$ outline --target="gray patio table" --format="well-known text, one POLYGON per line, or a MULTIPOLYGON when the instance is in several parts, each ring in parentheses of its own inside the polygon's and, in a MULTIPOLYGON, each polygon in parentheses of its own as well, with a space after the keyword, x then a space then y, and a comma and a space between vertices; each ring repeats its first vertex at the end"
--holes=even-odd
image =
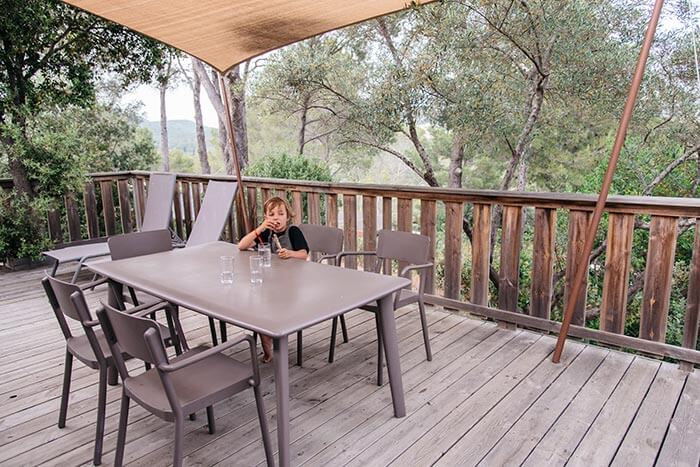
POLYGON ((114 288, 118 288, 119 284, 128 285, 178 305, 231 324, 272 337, 276 391, 279 461, 281 466, 289 466, 290 460, 288 337, 305 328, 327 320, 371 302, 378 301, 391 391, 395 417, 406 415, 393 304, 393 293, 411 283, 404 278, 330 266, 291 259, 285 261, 273 256, 271 267, 264 270, 263 283, 259 285, 250 284, 249 259, 253 252, 240 252, 236 245, 224 242, 215 242, 193 247, 115 261, 88 264, 89 269, 109 279, 114 288), (219 257, 225 255, 234 257, 234 284, 220 284, 219 257))

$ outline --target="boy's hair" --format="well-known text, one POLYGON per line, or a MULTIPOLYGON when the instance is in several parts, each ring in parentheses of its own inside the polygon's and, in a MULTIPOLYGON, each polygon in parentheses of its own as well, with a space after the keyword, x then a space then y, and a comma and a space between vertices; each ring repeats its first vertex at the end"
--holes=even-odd
POLYGON ((263 208, 263 213, 266 215, 270 209, 273 209, 279 206, 283 206, 286 210, 289 220, 294 219, 295 215, 286 199, 276 196, 269 199, 264 203, 263 208))

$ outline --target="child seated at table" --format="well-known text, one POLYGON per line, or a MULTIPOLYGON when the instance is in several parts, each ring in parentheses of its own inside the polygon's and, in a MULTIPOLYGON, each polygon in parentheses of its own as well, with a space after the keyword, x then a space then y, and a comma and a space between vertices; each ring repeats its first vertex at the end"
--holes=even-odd
MULTIPOLYGON (((240 250, 248 249, 263 242, 269 244, 272 252, 277 254, 282 259, 294 258, 306 260, 310 249, 302 232, 297 226, 289 225, 294 215, 289 205, 285 199, 278 197, 273 197, 266 201, 263 206, 264 218, 263 222, 240 240, 238 245, 240 250)), ((261 335, 261 339, 264 353, 262 360, 266 364, 272 360, 272 339, 267 336, 261 335)))

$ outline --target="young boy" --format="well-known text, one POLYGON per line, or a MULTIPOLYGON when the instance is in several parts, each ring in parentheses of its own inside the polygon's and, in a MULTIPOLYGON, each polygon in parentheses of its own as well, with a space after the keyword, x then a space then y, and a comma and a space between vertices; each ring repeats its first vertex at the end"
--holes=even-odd
MULTIPOLYGON (((283 259, 294 258, 306 260, 309 252, 309 248, 303 234, 299 228, 288 224, 294 216, 286 200, 279 197, 274 197, 266 201, 263 208, 265 218, 261 224, 241 239, 238 246, 241 251, 259 244, 261 239, 264 243, 270 244, 271 251, 283 259)), ((264 354, 262 360, 265 364, 272 360, 272 340, 269 336, 260 335, 264 354)))

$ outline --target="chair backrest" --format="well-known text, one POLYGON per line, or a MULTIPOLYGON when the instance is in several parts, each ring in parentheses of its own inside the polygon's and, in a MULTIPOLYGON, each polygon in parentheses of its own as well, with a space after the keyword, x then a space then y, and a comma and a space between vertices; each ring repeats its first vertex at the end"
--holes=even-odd
POLYGON ((377 236, 377 257, 381 259, 391 259, 413 264, 423 264, 429 262, 430 250, 430 238, 426 236, 407 232, 400 231, 380 230, 377 236))
POLYGON ((141 227, 140 231, 148 231, 166 229, 169 227, 172 214, 172 204, 176 181, 176 174, 152 173, 149 178, 148 190, 143 221, 141 227))
POLYGON ((237 189, 238 184, 235 182, 211 181, 208 184, 200 210, 186 243, 187 247, 211 242, 218 241, 222 233, 227 219, 231 210, 231 206, 237 189))
POLYGON ((170 231, 166 229, 159 230, 136 232, 120 235, 110 236, 107 241, 112 260, 117 260, 172 250, 172 245, 170 231))
POLYGON ((338 228, 313 224, 300 224, 298 227, 302 232, 311 251, 315 253, 320 253, 326 255, 335 255, 341 252, 343 247, 343 230, 338 228))
POLYGON ((156 322, 150 319, 135 316, 119 311, 107 304, 102 303, 103 308, 97 312, 98 318, 116 361, 119 370, 124 380, 129 376, 124 363, 122 353, 154 365, 167 363, 167 358, 158 326, 156 322), (146 340, 144 336, 148 330, 157 336, 156 342, 160 344, 160 348, 153 349, 146 340))
MULTIPOLYGON (((81 323, 93 320, 86 307, 77 307, 71 298, 75 292, 85 303, 83 292, 76 284, 65 282, 48 275, 41 280, 50 303, 55 312, 59 321, 65 323, 64 315, 81 323), (60 318, 58 313, 56 312, 60 312, 60 318)), ((63 324, 61 326, 63 330, 63 324)))

